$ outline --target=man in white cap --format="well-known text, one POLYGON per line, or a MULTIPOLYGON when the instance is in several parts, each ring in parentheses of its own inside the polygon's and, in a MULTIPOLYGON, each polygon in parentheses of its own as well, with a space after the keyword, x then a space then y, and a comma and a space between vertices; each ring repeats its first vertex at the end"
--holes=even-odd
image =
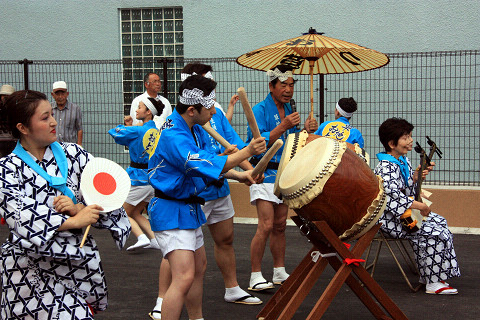
POLYGON ((0 93, 1 103, 3 105, 7 97, 12 94, 15 90, 13 86, 6 84, 2 86, 0 89, 0 93))
POLYGON ((6 111, 4 107, 5 103, 5 102, 8 96, 12 94, 15 90, 13 86, 6 84, 0 88, 0 137, 1 135, 3 140, 4 141, 0 142, 0 157, 1 157, 9 153, 5 151, 4 147, 6 146, 5 143, 5 138, 11 138, 13 139, 9 132, 8 128, 7 130, 6 117, 5 113, 6 111))
POLYGON ((82 145, 83 137, 82 117, 80 107, 68 100, 69 93, 68 91, 66 82, 62 81, 58 81, 53 83, 52 91, 51 94, 55 101, 52 103, 53 115, 57 122, 56 132, 57 134, 57 141, 62 142, 70 142, 82 145))
POLYGON ((168 116, 172 113, 172 109, 171 105, 167 99, 159 94, 161 92, 162 84, 159 76, 155 73, 147 73, 144 78, 144 84, 146 91, 142 94, 136 97, 132 102, 130 110, 130 115, 133 120, 133 125, 141 125, 143 121, 136 119, 136 112, 138 108, 139 102, 144 98, 152 98, 163 103, 164 107, 163 113, 158 115, 153 119, 159 129, 163 123, 168 116))

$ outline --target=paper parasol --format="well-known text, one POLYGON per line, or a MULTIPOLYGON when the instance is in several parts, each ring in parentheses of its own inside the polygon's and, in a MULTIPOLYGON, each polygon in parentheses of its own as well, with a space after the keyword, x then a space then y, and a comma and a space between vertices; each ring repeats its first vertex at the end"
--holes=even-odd
POLYGON ((292 66, 294 74, 301 74, 310 75, 310 90, 311 114, 313 114, 313 75, 320 74, 320 121, 324 122, 324 84, 323 75, 328 74, 334 74, 358 72, 379 68, 389 63, 389 59, 387 55, 372 49, 341 40, 324 36, 323 33, 319 33, 311 27, 308 32, 298 37, 285 40, 246 53, 237 58, 236 62, 241 65, 256 70, 267 71, 280 64, 292 66))
MULTIPOLYGON (((121 208, 127 198, 130 188, 130 177, 124 169, 116 163, 110 160, 103 158, 95 158, 86 164, 81 176, 80 190, 87 205, 97 204, 103 208, 105 213, 111 211, 121 208)), ((82 241, 80 247, 82 247, 91 226, 88 226, 86 230, 82 241)))

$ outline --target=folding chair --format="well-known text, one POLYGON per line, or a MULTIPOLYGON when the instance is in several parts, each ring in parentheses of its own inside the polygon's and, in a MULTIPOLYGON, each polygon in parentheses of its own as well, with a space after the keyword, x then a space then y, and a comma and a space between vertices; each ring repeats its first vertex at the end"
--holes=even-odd
POLYGON ((370 245, 366 255, 365 262, 365 269, 369 270, 372 269, 370 273, 372 277, 374 276, 375 268, 378 261, 381 248, 384 243, 386 245, 404 279, 409 287, 413 292, 417 292, 422 286, 422 283, 415 287, 413 286, 404 270, 391 245, 391 243, 395 243, 398 250, 403 257, 405 262, 412 273, 418 276, 419 274, 417 267, 414 260, 410 254, 408 249, 411 249, 411 246, 407 239, 398 239, 390 238, 387 236, 380 230, 375 237, 370 245), (371 264, 367 265, 369 256, 374 242, 378 242, 378 244, 374 259, 371 264), (408 248, 404 245, 406 241, 408 248))

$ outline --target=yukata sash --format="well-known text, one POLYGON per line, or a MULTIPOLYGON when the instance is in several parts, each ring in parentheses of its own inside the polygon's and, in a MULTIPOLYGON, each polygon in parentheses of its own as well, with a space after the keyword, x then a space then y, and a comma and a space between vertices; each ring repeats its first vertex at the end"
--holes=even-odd
POLYGON ((51 176, 37 164, 34 160, 21 145, 19 141, 17 141, 17 144, 13 152, 32 169, 43 178, 47 181, 50 186, 58 190, 71 199, 76 205, 77 201, 72 191, 66 186, 68 171, 68 164, 66 156, 64 151, 58 142, 54 142, 49 146, 52 150, 55 160, 59 168, 62 177, 57 177, 51 176))

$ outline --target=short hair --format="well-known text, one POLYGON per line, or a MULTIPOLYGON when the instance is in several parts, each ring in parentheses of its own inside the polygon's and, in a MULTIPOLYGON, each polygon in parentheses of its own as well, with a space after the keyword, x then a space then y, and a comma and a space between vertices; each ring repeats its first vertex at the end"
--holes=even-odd
MULTIPOLYGON (((280 64, 282 65, 278 65, 270 69, 273 70, 276 68, 283 73, 284 73, 287 71, 293 71, 293 67, 289 66, 290 65, 286 65, 280 64)), ((275 78, 274 80, 270 81, 270 84, 274 87, 279 82, 280 82, 279 78, 275 78)), ((294 79, 294 83, 296 83, 298 81, 294 79)))
POLYGON ((208 72, 212 72, 213 70, 212 66, 210 65, 203 64, 198 62, 195 62, 185 65, 181 72, 187 74, 191 74, 195 73, 199 75, 203 75, 207 73, 208 72))
POLYGON ((346 112, 351 113, 355 112, 357 109, 357 104, 355 100, 351 97, 349 98, 341 98, 338 102, 339 106, 346 112))
POLYGON ((392 150, 388 143, 392 140, 395 146, 398 144, 398 140, 403 136, 412 132, 414 128, 414 126, 404 119, 398 118, 393 117, 386 120, 380 125, 379 130, 379 137, 382 144, 387 152, 392 150))
MULTIPOLYGON (((202 90, 204 94, 204 96, 208 96, 216 87, 217 83, 211 79, 203 77, 202 75, 194 75, 189 77, 181 83, 179 90, 179 95, 182 95, 183 89, 187 89, 191 90, 195 88, 202 90)), ((190 105, 186 105, 178 101, 176 108, 177 112, 180 114, 184 114, 190 105)), ((197 104, 192 106, 200 113, 203 106, 202 104, 197 104)))
POLYGON ((158 74, 153 72, 149 72, 151 73, 147 73, 144 77, 144 84, 148 82, 150 75, 157 75, 158 77, 158 74))
POLYGON ((148 100, 152 103, 154 107, 157 111, 157 115, 161 115, 165 107, 164 103, 161 101, 154 98, 148 97, 148 100))
POLYGON ((18 139, 22 136, 20 132, 16 127, 18 123, 21 123, 27 127, 30 127, 31 119, 41 101, 45 100, 48 101, 46 95, 42 93, 37 91, 27 90, 21 90, 13 93, 8 97, 5 103, 6 114, 7 118, 7 123, 8 127, 11 132, 13 137, 18 139))

